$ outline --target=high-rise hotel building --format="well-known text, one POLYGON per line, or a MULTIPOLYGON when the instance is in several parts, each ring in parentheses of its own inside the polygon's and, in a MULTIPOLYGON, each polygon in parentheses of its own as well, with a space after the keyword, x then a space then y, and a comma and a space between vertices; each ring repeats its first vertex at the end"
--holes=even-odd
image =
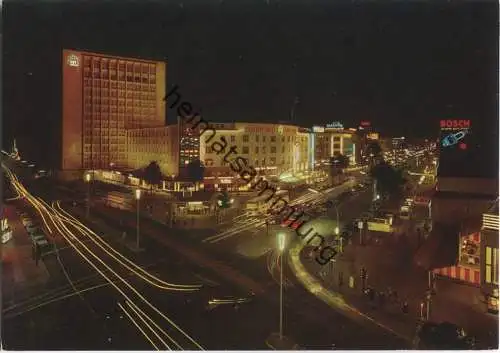
POLYGON ((165 95, 165 85, 166 63, 157 61, 118 57, 101 54, 63 49, 62 77, 62 170, 107 169, 110 165, 125 167, 129 164, 127 146, 127 130, 131 131, 129 140, 139 139, 148 135, 147 130, 140 132, 136 129, 161 127, 165 126, 165 107, 163 99, 165 95))

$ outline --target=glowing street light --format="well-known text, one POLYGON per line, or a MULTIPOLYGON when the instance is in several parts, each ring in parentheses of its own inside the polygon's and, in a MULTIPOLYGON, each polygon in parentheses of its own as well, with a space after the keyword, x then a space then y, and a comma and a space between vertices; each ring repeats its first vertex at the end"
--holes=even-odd
POLYGON ((283 260, 284 252, 286 245, 286 234, 284 233, 278 233, 278 249, 280 253, 280 308, 279 331, 279 335, 281 341, 283 338, 283 260))
POLYGON ((139 203, 141 195, 141 191, 140 189, 136 189, 135 192, 135 197, 137 202, 136 206, 137 210, 137 226, 136 245, 137 249, 139 249, 140 243, 140 222, 139 224, 140 216, 140 203, 139 203))
POLYGON ((90 189, 91 175, 92 174, 89 173, 85 174, 85 179, 84 179, 87 184, 87 194, 86 211, 86 215, 87 219, 89 217, 90 209, 90 189))

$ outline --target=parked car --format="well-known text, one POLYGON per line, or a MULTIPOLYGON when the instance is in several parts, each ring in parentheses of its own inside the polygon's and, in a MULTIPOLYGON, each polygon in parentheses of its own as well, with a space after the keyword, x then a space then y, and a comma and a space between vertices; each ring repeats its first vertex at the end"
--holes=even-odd
POLYGON ((21 218, 22 225, 23 224, 26 228, 28 225, 32 225, 34 221, 30 218, 26 218, 28 217, 24 218, 21 218))

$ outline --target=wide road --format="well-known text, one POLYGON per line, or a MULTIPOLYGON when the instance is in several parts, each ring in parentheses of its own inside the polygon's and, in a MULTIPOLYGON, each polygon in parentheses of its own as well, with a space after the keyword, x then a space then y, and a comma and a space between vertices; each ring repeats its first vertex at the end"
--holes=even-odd
MULTIPOLYGON (((72 317, 76 328, 83 330, 78 318, 83 310, 96 311, 97 321, 106 323, 111 340, 105 343, 109 349, 146 349, 155 347, 149 339, 162 349, 179 349, 176 343, 186 349, 196 349, 197 344, 206 349, 263 349, 268 335, 277 329, 278 317, 278 287, 268 271, 267 255, 251 260, 230 252, 222 253, 219 248, 202 243, 200 238, 186 236, 184 232, 178 231, 174 234, 161 226, 149 229, 144 226, 142 243, 146 250, 142 253, 134 254, 124 248, 119 248, 111 238, 97 236, 107 231, 96 226, 94 235, 62 210, 70 207, 53 203, 47 196, 45 204, 37 198, 26 197, 27 201, 36 204, 48 221, 48 226, 54 228, 55 238, 62 237, 69 247, 59 253, 74 283, 86 276, 95 276, 95 282, 89 279, 86 288, 102 284, 103 286, 83 293, 79 296, 44 306, 46 315, 70 317, 65 321, 69 325, 72 317), (221 306, 208 311, 207 298, 221 296, 244 296, 246 291, 225 272, 219 274, 217 269, 202 266, 194 261, 187 261, 178 255, 181 246, 200 251, 202 255, 225 264, 244 277, 248 277, 261 284, 265 291, 258 293, 253 301, 236 309, 231 306, 221 306), (180 292, 172 290, 171 284, 192 284, 203 283, 203 289, 192 292, 180 292), (181 243, 162 247, 148 236, 148 231, 181 243), (101 242, 97 238, 105 241, 141 267, 134 266, 101 242), (87 303, 78 310, 66 304, 76 301, 87 303), (137 324, 146 334, 136 327, 130 316, 137 324), (143 273, 139 268, 146 268, 148 274, 143 273)), ((368 323, 364 325, 350 321, 310 295, 299 286, 288 287, 285 296, 285 331, 302 346, 308 348, 328 349, 334 345, 338 348, 405 348, 405 342, 368 323)), ((43 309, 37 309, 6 320, 10 327, 19 329, 19 325, 9 324, 9 320, 20 320, 27 324, 43 309)), ((108 220, 112 228, 118 228, 111 221, 117 221, 114 211, 99 216, 108 220)), ((72 349, 96 349, 95 342, 89 342, 89 346, 77 346, 72 349)), ((56 348, 57 335, 53 335, 52 348, 56 348)), ((25 342, 24 346, 17 340, 19 346, 34 349, 25 342)), ((14 337, 18 331, 13 330, 9 336, 14 337)), ((49 341, 43 348, 51 349, 49 341)), ((59 340, 64 341, 65 337, 60 336, 59 340)))

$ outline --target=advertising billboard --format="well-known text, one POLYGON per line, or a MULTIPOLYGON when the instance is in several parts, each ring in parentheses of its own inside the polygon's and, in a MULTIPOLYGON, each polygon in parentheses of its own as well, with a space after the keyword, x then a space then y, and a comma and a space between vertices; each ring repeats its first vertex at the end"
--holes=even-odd
POLYGON ((340 122, 337 121, 330 123, 326 125, 326 128, 331 129, 336 129, 343 130, 344 128, 343 124, 340 122))
POLYGON ((498 177, 498 135, 492 132, 493 129, 486 124, 474 124, 474 121, 470 119, 441 119, 439 122, 440 133, 438 143, 439 154, 438 167, 438 177, 498 177))

